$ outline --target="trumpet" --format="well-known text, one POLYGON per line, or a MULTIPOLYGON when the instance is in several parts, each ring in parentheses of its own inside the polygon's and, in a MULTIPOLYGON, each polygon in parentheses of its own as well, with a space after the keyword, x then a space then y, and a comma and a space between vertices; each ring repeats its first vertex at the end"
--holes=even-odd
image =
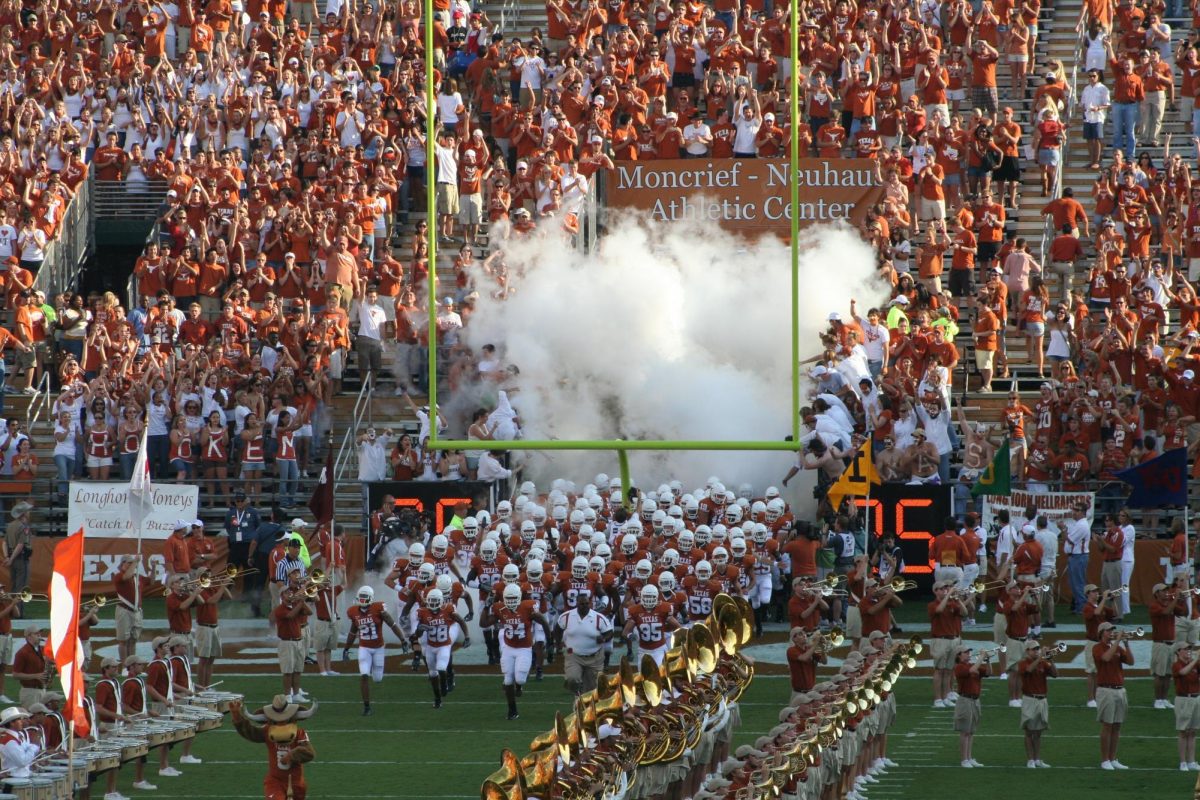
POLYGON ((1043 652, 1041 656, 1044 660, 1053 661, 1056 654, 1066 652, 1067 648, 1067 644, 1064 642, 1060 642, 1052 647, 1042 647, 1043 652))
POLYGON ((1121 587, 1103 592, 1103 596, 1105 597, 1122 594, 1128 594, 1130 590, 1128 585, 1122 585, 1121 587))
POLYGON ((1007 648, 1004 644, 994 648, 980 650, 977 659, 980 662, 987 661, 991 659, 995 653, 1003 654, 1007 654, 1007 648))
POLYGON ((35 601, 48 601, 49 597, 45 594, 34 593, 27 589, 14 593, 5 592, 0 594, 0 602, 14 600, 24 603, 35 601))
POLYGON ((894 580, 885 587, 890 589, 894 592, 899 592, 911 590, 917 588, 917 584, 916 581, 904 579, 894 580))
POLYGON ((329 588, 331 584, 329 577, 320 569, 313 569, 303 587, 303 591, 306 597, 310 599, 315 598, 320 592, 329 588))
POLYGON ((820 634, 816 637, 815 648, 818 652, 827 653, 833 649, 841 646, 844 642, 845 637, 841 629, 837 627, 833 627, 828 634, 820 634))
POLYGON ((1145 632, 1144 628, 1140 626, 1132 630, 1122 630, 1117 632, 1117 639, 1120 641, 1129 638, 1142 638, 1145 636, 1145 632))

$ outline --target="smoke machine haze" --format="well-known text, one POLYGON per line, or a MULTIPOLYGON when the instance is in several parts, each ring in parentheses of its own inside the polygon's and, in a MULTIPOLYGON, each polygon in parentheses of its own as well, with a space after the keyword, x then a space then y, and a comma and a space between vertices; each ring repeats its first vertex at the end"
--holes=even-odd
MULTIPOLYGON (((613 223, 593 254, 564 248, 556 238, 518 240, 505 249, 511 275, 518 275, 515 295, 499 302, 482 293, 467 331, 471 346, 503 342, 507 359, 521 367, 521 392, 513 397, 528 439, 611 439, 780 440, 790 433, 790 252, 787 244, 770 235, 751 242, 710 225, 693 222, 652 224, 624 215, 613 223)), ((876 279, 872 250, 847 226, 823 225, 802 230, 799 293, 801 358, 817 354, 830 311, 848 315, 849 298, 858 298, 862 313, 884 297, 886 287, 876 279)), ((794 457, 780 452, 630 453, 632 476, 643 483, 677 477, 690 488, 715 473, 728 483, 750 482, 759 490, 779 481, 794 457)), ((564 477, 587 481, 597 470, 613 471, 614 459, 611 453, 554 452, 530 456, 527 468, 536 479, 564 477)))

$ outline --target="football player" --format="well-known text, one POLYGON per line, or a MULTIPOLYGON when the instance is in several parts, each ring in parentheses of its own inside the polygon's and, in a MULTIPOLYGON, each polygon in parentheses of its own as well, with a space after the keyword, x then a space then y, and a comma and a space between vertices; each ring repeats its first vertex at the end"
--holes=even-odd
MULTIPOLYGON (((499 552, 499 545, 493 540, 486 540, 480 544, 479 555, 473 559, 471 569, 467 577, 468 582, 475 579, 478 584, 479 600, 481 609, 491 602, 494 589, 501 581, 502 573, 506 566, 516 566, 511 564, 506 564, 507 559, 501 559, 499 552)), ((499 664, 500 656, 499 644, 496 631, 492 628, 481 624, 489 665, 499 664)))
POLYGON ((713 579, 712 567, 708 561, 701 561, 696 565, 694 574, 686 577, 680 583, 682 590, 687 597, 688 627, 704 620, 711 612, 713 599, 721 592, 721 585, 719 581, 713 579))
POLYGON ((465 620, 446 605, 441 591, 435 588, 427 593, 424 600, 425 606, 417 611, 418 622, 416 630, 410 638, 410 643, 414 645, 421 644, 434 697, 433 708, 441 708, 449 681, 447 673, 452 647, 460 632, 463 632, 463 646, 468 647, 470 643, 465 620))
POLYGON ((638 604, 629 608, 628 616, 623 629, 623 635, 628 639, 636 632, 641 656, 650 655, 657 665, 661 665, 668 648, 668 634, 681 626, 672 612, 671 605, 661 601, 658 588, 653 585, 647 585, 642 588, 638 604))
POLYGON ((481 624, 486 627, 496 625, 499 629, 504 692, 507 700, 509 721, 519 719, 516 699, 521 693, 521 688, 528 678, 532 663, 533 641, 533 623, 537 623, 547 639, 550 635, 550 628, 545 616, 536 610, 535 600, 524 599, 520 583, 504 583, 501 601, 484 607, 481 612, 481 624))
POLYGON ((350 623, 346 644, 343 650, 343 660, 348 659, 351 647, 358 638, 358 659, 360 675, 360 691, 363 703, 363 716, 372 715, 369 677, 377 683, 382 681, 386 654, 382 630, 384 626, 389 627, 401 642, 405 642, 404 634, 388 612, 383 603, 374 601, 374 588, 364 585, 357 591, 357 605, 350 607, 347 612, 350 623))

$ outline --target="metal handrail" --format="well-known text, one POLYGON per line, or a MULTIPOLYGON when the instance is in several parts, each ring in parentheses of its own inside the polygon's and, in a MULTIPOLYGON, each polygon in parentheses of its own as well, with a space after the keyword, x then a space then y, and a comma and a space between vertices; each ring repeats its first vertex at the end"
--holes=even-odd
POLYGON ((353 409, 351 422, 347 427, 342 439, 335 462, 334 470, 335 480, 343 479, 352 459, 356 457, 357 450, 354 446, 354 441, 359 427, 364 417, 371 415, 371 407, 373 375, 368 372, 364 378, 353 409))
POLYGON ((35 394, 31 398, 26 413, 26 430, 32 432, 34 426, 40 419, 43 412, 49 409, 52 401, 51 378, 52 370, 46 369, 37 383, 35 394))
POLYGON ((97 180, 92 182, 92 200, 95 216, 99 218, 156 218, 169 188, 169 182, 159 180, 131 183, 127 181, 105 181, 97 180))
MULTIPOLYGON (((1064 131, 1060 150, 1061 157, 1050 192, 1050 200, 1059 199, 1062 195, 1062 184, 1070 152, 1070 130, 1069 125, 1064 131)), ((1045 274, 1049 245, 1058 234, 1054 228, 1052 215, 1045 215, 1040 249, 1043 274, 1045 274)), ((1078 77, 1078 68, 1072 68, 1070 75, 1070 89, 1067 100, 1067 106, 1062 117, 1069 123, 1072 118, 1077 105, 1078 77)), ((1077 34, 1076 53, 1081 53, 1086 27, 1077 34)))
POLYGON ((34 279, 33 289, 44 292, 50 302, 59 293, 73 288, 76 284, 83 264, 87 259, 93 246, 92 228, 94 223, 89 194, 91 182, 90 177, 88 183, 79 190, 68 205, 58 232, 45 246, 43 264, 34 279))

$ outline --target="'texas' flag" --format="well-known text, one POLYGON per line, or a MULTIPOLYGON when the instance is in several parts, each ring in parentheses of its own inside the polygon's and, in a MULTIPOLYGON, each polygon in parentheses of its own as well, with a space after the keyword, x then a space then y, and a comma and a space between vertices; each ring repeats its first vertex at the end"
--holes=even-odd
POLYGON ((1115 477, 1132 486, 1132 491, 1125 503, 1128 508, 1154 508, 1166 505, 1187 505, 1187 457, 1186 448, 1175 448, 1157 457, 1131 468, 1115 473, 1115 477))
POLYGON ((56 665, 65 697, 64 718, 69 722, 74 722, 75 736, 88 736, 89 726, 84 706, 84 686, 82 668, 84 655, 78 634, 83 575, 84 533, 81 529, 69 536, 55 546, 53 574, 49 588, 50 606, 50 636, 46 643, 46 652, 56 665))

